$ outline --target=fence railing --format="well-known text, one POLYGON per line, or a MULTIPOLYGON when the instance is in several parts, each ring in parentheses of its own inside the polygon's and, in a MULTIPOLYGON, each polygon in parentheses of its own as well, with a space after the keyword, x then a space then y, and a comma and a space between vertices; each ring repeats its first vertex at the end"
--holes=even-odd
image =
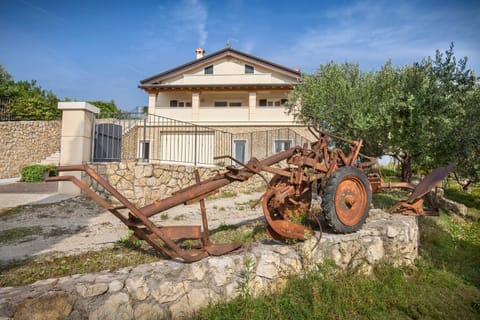
POLYGON ((168 118, 156 115, 139 113, 124 113, 112 117, 96 119, 92 161, 96 162, 115 161, 135 161, 155 163, 172 163, 199 166, 228 165, 233 163, 229 158, 215 159, 222 156, 230 156, 241 162, 245 162, 252 157, 263 158, 296 145, 302 145, 310 140, 289 128, 241 133, 234 133, 168 118))
POLYGON ((17 120, 15 116, 10 112, 10 108, 13 104, 14 103, 14 99, 9 97, 0 97, 0 121, 12 121, 17 120))

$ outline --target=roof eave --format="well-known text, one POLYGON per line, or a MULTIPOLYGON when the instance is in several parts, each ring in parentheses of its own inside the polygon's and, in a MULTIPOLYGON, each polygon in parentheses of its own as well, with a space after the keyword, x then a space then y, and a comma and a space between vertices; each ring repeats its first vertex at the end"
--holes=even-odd
POLYGON ((142 85, 149 82, 154 81, 152 80, 160 81, 168 77, 174 76, 177 74, 181 73, 181 71, 192 67, 198 65, 208 62, 210 60, 214 60, 218 57, 224 54, 227 55, 229 51, 233 54, 255 61, 258 63, 266 65, 282 71, 293 78, 299 78, 301 75, 300 71, 295 70, 257 57, 231 48, 225 48, 211 54, 195 60, 188 62, 177 67, 173 68, 140 81, 142 85))

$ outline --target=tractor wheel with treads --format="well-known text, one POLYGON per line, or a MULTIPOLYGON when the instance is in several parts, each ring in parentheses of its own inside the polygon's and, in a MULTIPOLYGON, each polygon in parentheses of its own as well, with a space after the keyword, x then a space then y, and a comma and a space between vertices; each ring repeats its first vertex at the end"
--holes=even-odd
POLYGON ((365 222, 368 214, 372 197, 372 191, 368 180, 365 174, 358 168, 349 166, 345 166, 337 169, 330 177, 323 191, 322 205, 326 220, 331 227, 338 233, 348 233, 358 231, 365 222))

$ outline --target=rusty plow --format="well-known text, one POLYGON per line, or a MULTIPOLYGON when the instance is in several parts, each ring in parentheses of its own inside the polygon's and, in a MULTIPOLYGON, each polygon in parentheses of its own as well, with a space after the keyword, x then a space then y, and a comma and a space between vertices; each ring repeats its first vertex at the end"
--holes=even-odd
POLYGON ((399 202, 391 208, 390 212, 411 215, 424 215, 436 213, 435 209, 424 209, 424 201, 436 185, 445 178, 452 169, 453 165, 435 170, 416 186, 408 183, 385 183, 379 173, 365 174, 364 169, 376 164, 376 159, 360 153, 363 144, 363 140, 350 140, 335 136, 315 128, 308 128, 316 140, 312 143, 294 147, 261 160, 252 158, 245 164, 229 157, 237 165, 227 166, 226 171, 202 182, 196 169, 195 173, 196 184, 177 191, 169 196, 142 207, 137 207, 90 167, 86 165, 61 166, 56 169, 63 174, 74 171, 80 171, 89 176, 120 203, 119 207, 112 205, 73 175, 63 175, 56 177, 46 177, 46 181, 71 181, 86 194, 114 215, 126 225, 137 239, 144 240, 151 246, 171 258, 180 258, 187 262, 193 262, 209 256, 223 255, 239 248, 241 244, 215 244, 210 241, 205 199, 214 194, 221 188, 234 182, 241 183, 258 174, 268 185, 261 201, 263 211, 267 225, 266 231, 273 239, 281 241, 292 240, 304 240, 314 234, 311 221, 316 221, 321 229, 318 214, 311 211, 312 197, 322 197, 321 213, 325 221, 335 232, 342 233, 354 232, 360 229, 368 216, 373 192, 381 192, 395 188, 404 188, 413 190, 407 200, 399 202), (178 205, 199 203, 202 221, 202 226, 159 226, 152 221, 151 217, 178 205), (180 247, 181 240, 193 239, 200 244, 197 248, 187 250, 180 247), (329 143, 331 138, 339 140, 343 148, 332 148, 329 143), (272 177, 268 182, 265 173, 272 177))

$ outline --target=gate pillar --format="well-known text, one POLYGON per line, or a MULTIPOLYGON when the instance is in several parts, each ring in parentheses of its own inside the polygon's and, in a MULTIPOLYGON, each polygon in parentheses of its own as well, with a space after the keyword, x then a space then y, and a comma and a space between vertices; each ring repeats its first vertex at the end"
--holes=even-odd
MULTIPOLYGON (((91 160, 92 143, 95 115, 99 113, 98 108, 86 102, 58 102, 58 109, 62 110, 62 123, 61 146, 60 165, 70 165, 86 163, 91 160)), ((80 195, 80 189, 70 182, 59 182, 58 192, 63 194, 76 195, 80 195)), ((73 175, 81 180, 81 173, 77 172, 67 173, 65 174, 73 175)))

